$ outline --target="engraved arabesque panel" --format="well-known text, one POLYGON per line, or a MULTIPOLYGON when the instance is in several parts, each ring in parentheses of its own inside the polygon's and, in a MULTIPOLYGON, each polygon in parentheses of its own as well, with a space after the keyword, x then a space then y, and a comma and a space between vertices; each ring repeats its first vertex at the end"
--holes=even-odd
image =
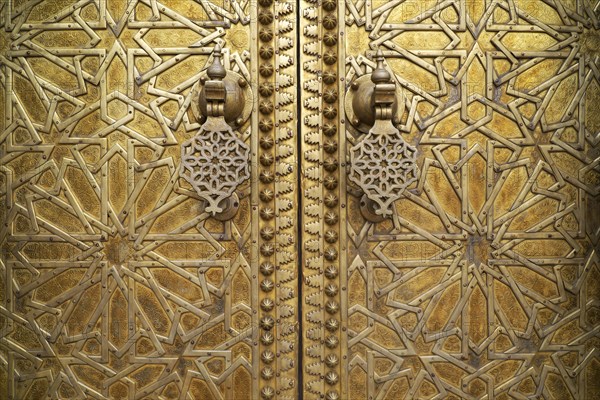
MULTIPOLYGON (((17 399, 61 398, 232 398, 249 398, 252 393, 254 371, 258 368, 257 331, 257 285, 252 279, 253 258, 257 251, 250 243, 252 225, 249 181, 237 188, 237 213, 231 220, 214 219, 197 193, 179 174, 182 143, 192 138, 201 126, 193 109, 200 73, 212 62, 214 46, 222 45, 224 67, 251 82, 251 23, 249 2, 115 1, 2 1, 0 71, 2 97, 0 147, 2 271, 2 294, 0 347, 2 398, 17 399)), ((243 148, 250 148, 250 119, 236 130, 243 148)))
MULTIPOLYGON (((417 148, 419 172, 416 184, 404 191, 391 218, 371 223, 360 210, 361 191, 349 184, 347 207, 347 265, 340 286, 347 285, 345 317, 348 325, 344 366, 349 372, 340 398, 531 398, 590 399, 598 396, 598 280, 600 276, 598 248, 598 195, 600 190, 598 112, 600 38, 596 3, 575 1, 345 1, 345 14, 345 77, 348 91, 355 80, 373 70, 375 50, 382 50, 387 68, 403 91, 405 110, 395 122, 406 142, 417 148)), ((349 120, 346 129, 347 149, 364 140, 364 134, 349 120)))

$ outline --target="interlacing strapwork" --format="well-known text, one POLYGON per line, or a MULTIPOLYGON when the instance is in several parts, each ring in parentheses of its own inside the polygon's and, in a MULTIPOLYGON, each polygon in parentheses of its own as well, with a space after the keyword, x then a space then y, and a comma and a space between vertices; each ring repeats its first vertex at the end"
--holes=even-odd
POLYGON ((0 3, 0 246, 0 399, 328 399, 594 399, 600 391, 600 218, 598 197, 600 193, 600 2, 593 0, 197 0, 8 0, 0 3))
MULTIPOLYGON (((342 355, 345 377, 340 398, 549 399, 593 399, 599 394, 599 249, 600 137, 600 73, 598 2, 576 1, 345 1, 339 12, 339 37, 345 40, 345 69, 338 67, 348 93, 376 68, 375 52, 380 49, 387 69, 403 91, 404 101, 394 123, 406 143, 416 148, 419 171, 415 186, 407 188, 393 204, 391 219, 378 218, 360 185, 350 185, 344 215, 348 241, 347 258, 341 280, 343 311, 342 355)), ((354 151, 365 138, 367 115, 359 115, 346 107, 345 140, 339 147, 354 151)), ((363 167, 355 164, 348 150, 349 173, 363 167)))
MULTIPOLYGON (((259 145, 254 101, 249 95, 240 103, 242 114, 232 120, 226 105, 223 124, 216 124, 200 93, 218 47, 226 74, 223 80, 229 103, 231 84, 257 93, 258 55, 256 8, 254 2, 230 0, 224 2, 155 0, 113 1, 5 1, 0 4, 0 86, 2 127, 0 133, 0 240, 2 245, 0 327, 0 397, 9 399, 70 398, 250 399, 261 389, 255 373, 269 363, 281 378, 283 388, 273 385, 279 393, 294 393, 295 336, 293 329, 281 330, 285 317, 295 318, 293 252, 293 240, 279 245, 272 280, 277 283, 276 325, 272 330, 277 361, 262 357, 257 343, 260 333, 259 295, 258 192, 256 186, 259 159, 269 156, 259 145), (194 173, 191 183, 179 175, 184 164, 194 173)), ((279 177, 275 188, 278 232, 283 235, 295 230, 295 220, 284 221, 283 202, 296 193, 286 170, 272 171, 279 177)), ((277 132, 277 157, 293 165, 294 148, 285 144, 291 136, 277 132)), ((294 47, 280 35, 276 44, 279 57, 284 57, 283 46, 294 47)), ((270 5, 267 13, 277 13, 281 25, 287 10, 270 5)), ((276 105, 282 114, 285 107, 282 92, 276 105)), ((295 77, 291 58, 287 74, 295 77)))

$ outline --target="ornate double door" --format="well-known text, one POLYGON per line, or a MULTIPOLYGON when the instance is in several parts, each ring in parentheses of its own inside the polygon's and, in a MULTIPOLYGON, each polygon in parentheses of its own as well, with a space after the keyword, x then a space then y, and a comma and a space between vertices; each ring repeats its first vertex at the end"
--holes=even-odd
POLYGON ((592 1, 472 0, 329 0, 315 1, 239 0, 25 1, 9 0, 2 3, 0 51, 0 186, 1 218, 0 397, 7 399, 532 399, 593 399, 599 394, 600 273, 598 256, 600 171, 600 48, 598 12, 592 1))

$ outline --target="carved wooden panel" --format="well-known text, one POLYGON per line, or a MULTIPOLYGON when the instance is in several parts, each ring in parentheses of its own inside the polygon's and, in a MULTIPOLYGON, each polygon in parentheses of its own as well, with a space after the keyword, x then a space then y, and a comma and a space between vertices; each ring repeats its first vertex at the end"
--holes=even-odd
POLYGON ((304 232, 306 236, 302 268, 304 279, 305 398, 348 399, 531 399, 589 399, 598 397, 600 376, 598 303, 600 294, 598 195, 600 191, 599 32, 597 1, 476 1, 326 0, 303 2, 303 144, 304 232), (381 207, 365 198, 364 188, 382 183, 398 170, 387 164, 396 145, 383 141, 370 141, 367 118, 374 101, 354 94, 375 69, 375 50, 381 51, 392 82, 399 90, 393 123, 406 143, 416 149, 417 179, 405 189, 406 179, 394 183, 386 193, 402 193, 386 219, 381 207), (367 152, 375 158, 370 163, 363 160, 367 152))
MULTIPOLYGON (((297 336, 296 299, 295 136, 294 111, 295 49, 294 4, 262 0, 259 5, 246 0, 206 1, 3 1, 0 5, 3 28, 0 41, 1 117, 0 151, 2 274, 0 325, 1 398, 16 399, 62 398, 134 399, 143 398, 215 399, 250 398, 261 391, 264 397, 295 398, 297 336), (181 145, 192 139, 202 126, 197 101, 203 71, 211 64, 216 45, 223 47, 223 66, 251 88, 250 107, 229 148, 233 162, 249 162, 251 179, 240 169, 241 182, 231 203, 238 209, 232 219, 214 217, 200 188, 181 177, 181 145)), ((217 142, 194 150, 220 161, 219 147, 225 143, 223 131, 214 131, 217 142)), ((225 171, 217 178, 229 179, 225 171)))

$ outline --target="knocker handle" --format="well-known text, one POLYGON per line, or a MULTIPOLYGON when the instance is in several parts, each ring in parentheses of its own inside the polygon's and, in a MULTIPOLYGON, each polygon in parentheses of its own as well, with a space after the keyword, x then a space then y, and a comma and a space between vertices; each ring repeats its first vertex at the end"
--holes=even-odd
POLYGON ((198 96, 198 118, 203 123, 196 135, 181 145, 181 163, 180 176, 187 181, 206 204, 205 211, 217 218, 223 220, 231 218, 235 215, 239 203, 235 198, 235 191, 241 183, 250 178, 250 147, 239 138, 239 133, 232 128, 241 125, 244 121, 244 114, 250 115, 245 109, 246 96, 252 94, 246 81, 239 75, 225 69, 221 60, 222 55, 220 46, 217 45, 214 50, 212 63, 206 71, 206 78, 202 76, 199 83, 201 87, 198 96))

